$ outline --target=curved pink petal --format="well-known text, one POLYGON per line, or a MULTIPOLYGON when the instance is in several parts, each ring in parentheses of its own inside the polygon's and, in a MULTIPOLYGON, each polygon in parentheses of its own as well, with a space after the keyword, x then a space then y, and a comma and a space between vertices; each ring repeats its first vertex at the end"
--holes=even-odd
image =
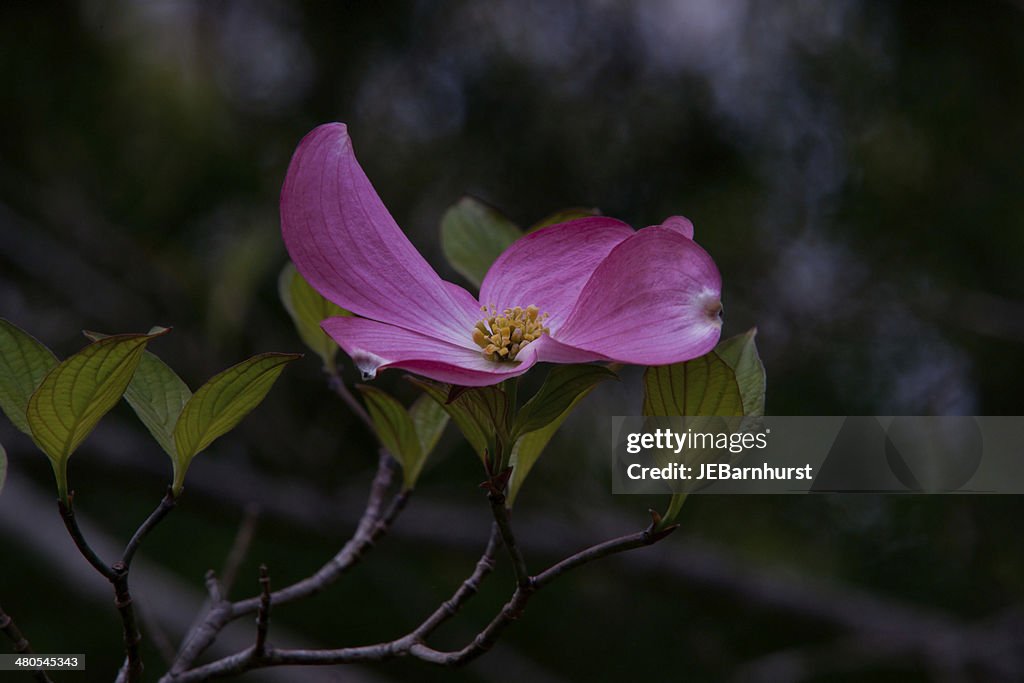
POLYGON ((571 314, 556 336, 562 344, 602 354, 619 362, 643 365, 664 365, 695 358, 711 350, 719 339, 721 327, 720 313, 721 278, 710 256, 694 242, 674 230, 652 226, 640 231, 614 249, 595 271, 571 314))
MULTIPOLYGON (((561 342, 548 335, 544 335, 525 349, 535 354, 538 362, 565 364, 587 363, 597 361, 609 361, 613 359, 602 354, 574 347, 561 342)), ((524 357, 521 352, 519 358, 524 357)))
POLYGON ((631 227, 618 220, 599 216, 579 219, 547 227, 524 236, 511 245, 491 266, 481 285, 480 302, 484 305, 494 305, 499 311, 517 306, 536 305, 542 312, 551 315, 547 323, 554 333, 566 320, 588 279, 613 248, 634 234, 631 227))
POLYGON ((391 368, 405 369, 435 380, 465 386, 484 386, 499 383, 505 379, 523 374, 537 362, 536 353, 524 348, 516 362, 496 362, 485 359, 479 348, 470 349, 394 325, 357 317, 334 317, 323 321, 322 327, 352 359, 365 378, 372 378, 380 370, 391 368))
MULTIPOLYGON (((675 231, 689 239, 693 239, 694 235, 694 227, 691 221, 683 216, 672 216, 667 218, 661 223, 660 227, 675 231)), ((648 226, 651 227, 658 227, 656 226, 648 226)))
POLYGON ((357 161, 344 123, 321 125, 303 138, 291 161, 281 195, 282 234, 290 255, 303 277, 325 297, 356 314, 409 329, 425 330, 450 341, 464 340, 471 343, 469 333, 479 316, 476 307, 467 308, 463 299, 456 300, 441 279, 406 238, 378 196, 357 161))

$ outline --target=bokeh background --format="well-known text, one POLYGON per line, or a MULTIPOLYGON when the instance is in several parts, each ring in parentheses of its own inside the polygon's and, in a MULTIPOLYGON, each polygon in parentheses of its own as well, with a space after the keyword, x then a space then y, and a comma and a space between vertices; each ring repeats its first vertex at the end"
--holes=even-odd
MULTIPOLYGON (((291 152, 302 135, 322 121, 347 121, 364 169, 415 245, 451 280, 437 239, 440 216, 465 193, 481 198, 525 225, 567 205, 597 207, 638 227, 684 213, 723 272, 726 334, 758 326, 771 415, 1020 414, 1024 359, 1024 5, 1018 2, 756 2, 749 0, 550 2, 83 2, 5 4, 0 11, 0 313, 66 356, 84 344, 79 330, 142 331, 157 323, 176 328, 152 347, 193 386, 253 352, 302 350, 275 290, 284 259, 276 201, 291 152)), ((696 680, 1022 680, 1024 554, 1017 497, 828 495, 809 497, 693 497, 683 509, 681 531, 662 546, 585 569, 539 596, 493 652, 463 671, 443 671, 410 662, 311 672, 277 672, 251 680, 640 680, 668 676, 696 680)), ((158 640, 175 640, 202 597, 202 573, 221 566, 247 509, 259 509, 255 538, 233 594, 252 594, 257 563, 266 561, 280 586, 316 568, 350 533, 375 463, 373 440, 326 387, 314 357, 290 366, 259 412, 195 463, 182 505, 148 541, 139 599, 146 616, 148 674, 161 670, 158 640)), ((275 612, 278 639, 326 647, 365 643, 403 633, 453 590, 482 549, 488 524, 479 465, 451 428, 393 536, 327 596, 275 612)), ((89 672, 61 679, 108 680, 120 662, 118 624, 104 584, 66 544, 53 504, 50 466, 6 421, 0 421, 13 472, 0 501, 0 600, 41 652, 87 652, 89 672)), ((628 370, 619 385, 599 387, 558 437, 524 489, 515 515, 531 565, 537 568, 591 541, 638 528, 663 500, 610 496, 604 437, 608 415, 639 412, 639 374, 628 370)), ((171 470, 166 458, 122 404, 72 458, 71 481, 92 534, 123 541, 162 494, 171 470)), ((509 594, 510 576, 503 569, 461 619, 440 633, 438 645, 462 645, 509 594)), ((415 395, 396 372, 377 381, 408 400, 415 395)))

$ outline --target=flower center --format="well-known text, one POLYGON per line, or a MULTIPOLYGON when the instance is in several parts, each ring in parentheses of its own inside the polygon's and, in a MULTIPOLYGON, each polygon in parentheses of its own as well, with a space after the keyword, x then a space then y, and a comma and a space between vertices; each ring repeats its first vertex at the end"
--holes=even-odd
POLYGON ((475 325, 472 334, 473 341, 481 348, 485 358, 493 361, 514 360, 519 352, 529 344, 550 331, 544 324, 549 314, 540 314, 536 306, 508 308, 499 314, 494 306, 480 308, 487 316, 475 325))

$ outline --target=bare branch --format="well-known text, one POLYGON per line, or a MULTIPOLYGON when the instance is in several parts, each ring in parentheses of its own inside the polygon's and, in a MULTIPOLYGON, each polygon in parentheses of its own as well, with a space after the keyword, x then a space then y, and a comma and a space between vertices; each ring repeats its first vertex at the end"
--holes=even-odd
POLYGON ((429 663, 445 666, 459 666, 467 663, 489 650, 508 626, 522 615, 530 598, 540 588, 575 568, 613 554, 656 543, 674 531, 675 527, 655 532, 652 526, 640 532, 601 543, 578 552, 518 586, 510 599, 486 627, 466 647, 456 651, 440 651, 423 644, 423 637, 434 630, 475 593, 480 580, 490 571, 501 531, 497 522, 486 550, 471 576, 459 588, 450 600, 443 604, 412 632, 395 640, 371 645, 334 649, 283 649, 265 648, 262 654, 251 648, 180 674, 168 676, 166 680, 178 683, 190 683, 228 675, 235 675, 252 669, 283 665, 326 665, 387 660, 402 657, 413 657, 429 663))
MULTIPOLYGON (((383 509, 385 499, 398 467, 397 462, 387 452, 381 450, 377 472, 374 478, 364 512, 352 537, 335 556, 312 575, 273 593, 271 597, 274 604, 283 604, 318 593, 337 581, 343 574, 360 561, 363 556, 388 530, 405 506, 411 491, 401 491, 393 497, 387 508, 383 509)), ((172 676, 186 671, 203 651, 208 647, 227 624, 239 617, 259 611, 261 596, 232 603, 224 601, 219 590, 205 617, 187 634, 171 671, 172 676)))
POLYGON ((531 580, 525 560, 519 547, 512 529, 509 511, 505 504, 506 500, 505 496, 498 488, 493 488, 488 495, 494 519, 504 544, 512 561, 514 574, 516 579, 517 586, 521 588, 528 588, 531 580))
POLYGON ((461 585, 452 597, 443 603, 418 627, 410 634, 411 638, 417 641, 421 641, 430 635, 443 623, 456 615, 463 605, 478 592, 482 581, 493 571, 496 561, 495 556, 501 544, 501 533, 496 522, 492 527, 487 547, 478 561, 472 574, 461 585))
POLYGON ((115 605, 122 620, 123 641, 125 646, 127 661, 127 683, 138 683, 141 679, 143 668, 140 649, 141 636, 135 616, 133 602, 128 583, 128 567, 122 562, 116 562, 111 569, 115 572, 115 577, 112 581, 115 593, 115 605))
MULTIPOLYGON (((394 521, 407 504, 411 491, 405 490, 396 494, 384 511, 380 512, 384 496, 394 474, 396 463, 390 455, 382 452, 380 465, 367 506, 367 512, 360 521, 355 534, 333 558, 312 575, 273 593, 272 597, 275 604, 284 604, 319 593, 334 583, 361 560, 363 556, 390 528, 394 521)), ((234 602, 233 610, 236 617, 252 613, 259 608, 260 597, 234 602)))
POLYGON ((271 593, 269 573, 266 564, 261 564, 259 570, 259 582, 261 587, 260 604, 257 614, 256 623, 257 627, 256 640, 253 650, 254 656, 259 657, 264 655, 267 636, 269 628, 271 601, 272 600, 271 593))
MULTIPOLYGON (((10 616, 5 613, 0 606, 0 629, 14 645, 14 649, 17 654, 32 654, 32 649, 30 643, 10 616)), ((33 672, 34 679, 42 683, 53 683, 46 672, 40 669, 33 672)))

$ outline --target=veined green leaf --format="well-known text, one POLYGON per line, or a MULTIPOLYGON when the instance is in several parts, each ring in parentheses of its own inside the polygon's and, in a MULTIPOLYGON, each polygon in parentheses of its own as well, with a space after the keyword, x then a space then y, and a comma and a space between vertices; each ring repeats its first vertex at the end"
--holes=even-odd
POLYGON ((558 365, 551 370, 537 393, 520 410, 512 430, 513 440, 517 435, 535 431, 544 427, 563 414, 576 400, 581 395, 586 393, 597 384, 603 381, 617 378, 616 374, 607 368, 599 365, 558 365))
POLYGON ((408 380, 425 392, 428 397, 439 405, 452 419, 478 456, 483 459, 488 449, 493 429, 488 430, 486 423, 480 423, 481 414, 458 399, 448 403, 450 385, 417 377, 409 376, 408 380))
POLYGON ((324 298, 306 282, 293 264, 289 262, 281 271, 278 281, 279 297, 292 320, 303 342, 322 359, 325 369, 332 372, 335 368, 335 359, 338 349, 337 344, 321 329, 320 324, 324 319, 337 316, 351 316, 351 313, 324 298))
POLYGON ((504 250, 522 235, 521 229, 494 209, 471 197, 464 197, 445 212, 441 222, 441 237, 443 253, 453 268, 478 288, 488 269, 504 250))
MULTIPOLYGON (((135 373, 125 392, 124 397, 144 425, 161 447, 171 458, 173 463, 176 453, 174 443, 174 427, 185 405, 192 396, 192 392, 182 379, 156 355, 147 350, 143 354, 135 373)), ((84 331, 85 337, 95 341, 109 336, 91 331, 84 331)))
MULTIPOLYGON (((647 368, 644 374, 644 391, 643 414, 647 416, 714 416, 719 417, 742 416, 760 416, 764 415, 765 372, 757 351, 755 342, 756 328, 719 343, 714 350, 699 358, 673 365, 647 368)), ((661 525, 672 523, 686 498, 687 493, 674 493, 661 525)))
POLYGON ((414 486, 425 459, 421 441, 412 418, 401 403, 385 392, 375 387, 357 384, 357 388, 365 398, 367 407, 382 445, 402 464, 403 472, 404 488, 409 489, 414 486))
POLYGON ((666 366, 648 367, 644 374, 645 395, 642 414, 650 416, 731 416, 742 415, 743 405, 733 370, 712 351, 704 356, 681 363, 666 366))
POLYGON ((174 430, 182 411, 192 396, 190 389, 178 375, 158 357, 147 351, 143 355, 135 374, 124 395, 125 398, 147 429, 165 452, 174 460, 176 453, 174 441, 174 430))
POLYGON ((0 408, 20 431, 31 436, 31 432, 26 416, 29 399, 49 371, 58 364, 58 359, 49 349, 33 337, 7 320, 0 318, 0 408))
POLYGON ((56 366, 49 372, 29 399, 26 415, 33 439, 37 445, 51 460, 57 481, 58 493, 62 501, 67 499, 66 471, 68 458, 91 432, 102 417, 115 405, 125 391, 140 361, 146 346, 151 339, 169 331, 162 328, 151 334, 132 334, 111 336, 92 343, 56 366))
POLYGON ((196 455, 207 448, 213 441, 233 429, 245 416, 260 404, 286 364, 300 358, 301 354, 275 353, 264 353, 252 357, 216 375, 205 384, 187 401, 174 427, 173 438, 175 447, 173 488, 175 493, 180 492, 188 466, 196 455))
POLYGON ((435 447, 449 421, 450 417, 443 407, 427 395, 421 395, 413 403, 409 410, 409 414, 416 428, 416 433, 420 440, 424 463, 435 447))
MULTIPOLYGON (((512 451, 510 463, 513 468, 508 487, 507 505, 511 508, 526 478, 553 436, 580 402, 602 381, 617 376, 609 370, 603 369, 611 376, 590 375, 595 380, 586 384, 576 393, 562 412, 539 429, 525 433, 516 442, 512 451)), ((574 367, 598 367, 596 366, 564 366, 570 369, 574 367)), ((581 379, 589 375, 580 374, 576 377, 581 379)), ((560 379, 559 384, 569 384, 573 382, 563 382, 560 379)), ((543 387, 534 398, 545 391, 543 387)), ((545 382, 546 386, 551 378, 550 374, 545 382)), ((569 380, 571 376, 568 375, 562 379, 569 380)))
POLYGON ((538 221, 527 229, 526 234, 528 234, 548 226, 566 222, 587 217, 600 215, 600 211, 596 208, 571 207, 554 212, 538 221))
POLYGON ((511 443, 510 434, 511 430, 508 397, 504 390, 497 386, 470 387, 458 394, 457 398, 448 400, 450 404, 464 406, 474 417, 485 433, 489 435, 493 434, 495 438, 506 444, 511 443))
POLYGON ((713 352, 733 370, 743 406, 742 416, 763 416, 766 387, 766 377, 764 367, 757 351, 755 340, 757 329, 753 328, 745 333, 733 337, 718 344, 713 352))
POLYGON ((699 358, 671 365, 647 368, 644 375, 644 393, 643 414, 650 416, 759 416, 764 414, 765 372, 757 352, 755 341, 756 328, 719 343, 713 351, 699 358))

